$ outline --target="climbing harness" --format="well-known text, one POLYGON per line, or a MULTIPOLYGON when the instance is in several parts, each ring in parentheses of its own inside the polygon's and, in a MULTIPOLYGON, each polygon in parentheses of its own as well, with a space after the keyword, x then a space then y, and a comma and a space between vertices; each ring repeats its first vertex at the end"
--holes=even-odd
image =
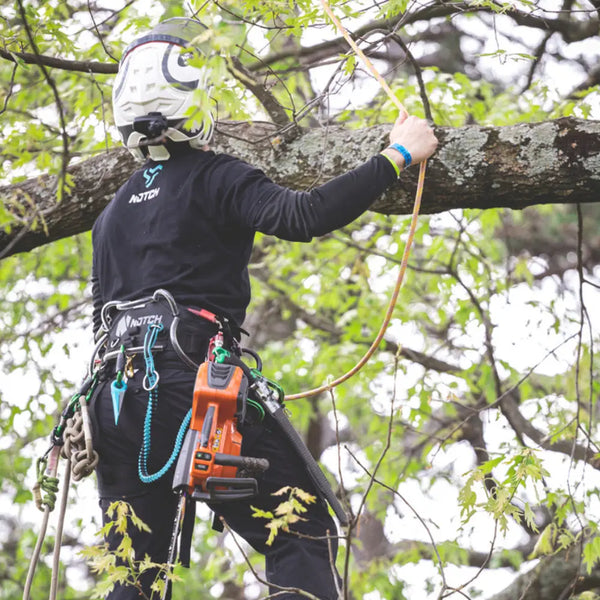
POLYGON ((194 346, 200 338, 205 339, 206 334, 189 337, 181 333, 182 322, 201 319, 214 325, 217 337, 224 343, 225 338, 232 347, 236 345, 235 330, 224 317, 220 317, 205 309, 188 308, 179 305, 168 291, 159 289, 150 296, 127 302, 110 302, 104 305, 101 312, 102 328, 100 334, 102 343, 95 352, 93 363, 104 365, 115 362, 115 378, 110 385, 116 426, 123 405, 127 385, 126 378, 131 375, 132 363, 136 356, 142 357, 145 371, 141 387, 149 394, 144 421, 142 444, 138 458, 138 476, 143 483, 152 483, 164 476, 174 464, 179 454, 191 420, 192 410, 188 411, 179 428, 171 454, 162 467, 151 473, 147 470, 151 450, 152 422, 158 406, 159 398, 160 376, 155 366, 155 353, 162 353, 163 359, 171 359, 195 371, 199 365, 188 355, 188 350, 194 346))
POLYGON ((88 408, 100 380, 106 381, 114 374, 110 387, 115 426, 126 401, 127 380, 133 375, 134 363, 144 367, 142 387, 148 395, 141 446, 138 458, 138 476, 146 484, 158 481, 176 464, 172 490, 180 497, 172 535, 168 564, 173 565, 177 556, 183 564, 189 563, 195 501, 221 502, 254 496, 258 493, 257 475, 269 467, 267 459, 242 456, 239 426, 246 423, 248 415, 252 411, 251 423, 269 416, 277 423, 303 462, 320 496, 329 503, 342 524, 347 524, 348 517, 320 468, 289 421, 283 404, 284 393, 280 386, 261 375, 262 363, 258 354, 239 345, 239 330, 220 317, 204 309, 186 308, 177 304, 169 292, 157 289, 153 295, 132 301, 107 303, 101 310, 101 327, 89 366, 89 375, 79 390, 67 404, 51 435, 52 445, 38 463, 38 481, 34 493, 38 507, 45 511, 45 519, 30 566, 24 600, 29 600, 29 591, 47 525, 48 515, 54 507, 58 490, 58 458, 67 458, 54 556, 53 582, 50 599, 54 600, 57 582, 60 546, 70 478, 76 481, 90 474, 99 460, 92 444, 92 430, 88 408), (153 419, 158 406, 161 384, 155 360, 157 353, 161 353, 161 366, 172 360, 196 372, 193 403, 179 427, 170 456, 155 472, 149 472, 153 419), (209 324, 212 335, 207 347, 207 329, 196 332, 190 324, 197 325, 199 318, 209 324), (207 351, 202 360, 192 354, 201 339, 207 351), (241 358, 247 354, 256 365, 250 368, 241 358))
MULTIPOLYGON (((355 366, 332 382, 310 390, 286 396, 284 400, 288 401, 315 396, 333 389, 353 376, 368 362, 381 343, 391 320, 404 279, 416 230, 424 186, 426 170, 426 161, 421 161, 417 186, 409 231, 402 257, 398 275, 383 321, 375 338, 368 349, 355 366)), ((355 42, 331 9, 327 0, 320 0, 326 13, 354 51, 360 58, 366 67, 379 83, 390 99, 401 112, 408 114, 405 108, 376 69, 372 63, 355 42)))

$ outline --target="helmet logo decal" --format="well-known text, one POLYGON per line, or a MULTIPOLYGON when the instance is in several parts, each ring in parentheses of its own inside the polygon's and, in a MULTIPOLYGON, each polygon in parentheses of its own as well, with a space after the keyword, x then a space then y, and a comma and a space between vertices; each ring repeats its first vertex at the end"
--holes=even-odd
POLYGON ((149 168, 143 171, 143 176, 145 180, 145 187, 148 188, 150 187, 163 168, 163 165, 158 165, 153 168, 149 168))
POLYGON ((168 44, 162 59, 162 72, 166 81, 177 89, 184 91, 193 91, 198 87, 199 81, 197 77, 198 73, 198 69, 188 65, 186 60, 180 53, 182 47, 172 44, 168 44), (196 76, 196 79, 183 80, 186 75, 191 75, 196 76), (179 51, 175 54, 171 53, 175 47, 179 51))

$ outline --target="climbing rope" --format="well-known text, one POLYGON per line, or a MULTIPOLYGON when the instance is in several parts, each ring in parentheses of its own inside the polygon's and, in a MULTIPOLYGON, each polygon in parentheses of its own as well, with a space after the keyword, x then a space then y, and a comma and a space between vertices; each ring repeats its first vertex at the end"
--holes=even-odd
POLYGON ((54 428, 52 435, 52 444, 45 454, 36 463, 36 482, 32 489, 37 508, 44 513, 40 530, 30 562, 22 599, 29 600, 34 576, 40 556, 42 545, 46 534, 50 513, 54 510, 59 489, 58 464, 60 457, 66 458, 66 464, 59 513, 57 520, 53 557, 53 564, 49 600, 55 600, 57 596, 60 555, 64 522, 71 476, 76 481, 92 473, 98 462, 98 455, 93 449, 91 427, 88 409, 88 404, 97 384, 97 375, 85 381, 78 393, 73 396, 62 413, 59 424, 54 428))
POLYGON ((34 575, 39 559, 43 542, 46 534, 50 512, 54 509, 56 501, 56 495, 58 491, 58 480, 57 475, 60 450, 60 446, 52 446, 44 456, 37 460, 37 478, 36 483, 33 487, 33 493, 37 508, 44 512, 40 529, 29 566, 23 594, 23 600, 29 600, 34 575), (42 497, 42 490, 47 494, 42 497))
POLYGON ((151 447, 151 432, 153 415, 158 403, 158 390, 159 376, 155 368, 152 350, 156 342, 158 335, 163 329, 163 324, 150 324, 145 335, 143 348, 146 371, 143 381, 143 386, 149 395, 144 424, 142 445, 138 458, 138 474, 142 482, 151 483, 161 478, 171 467, 177 458, 183 444, 185 434, 191 421, 192 409, 189 410, 179 428, 171 455, 162 468, 154 473, 148 473, 148 459, 151 447))
POLYGON ((63 530, 67 506, 70 483, 71 467, 72 469, 71 459, 67 458, 59 513, 57 521, 53 554, 51 582, 49 596, 49 600, 56 600, 59 580, 60 566, 60 554, 62 543, 63 530))
POLYGON ((68 418, 64 433, 64 443, 61 453, 62 457, 68 459, 71 463, 70 471, 74 481, 78 481, 92 473, 97 465, 99 458, 97 452, 93 450, 91 429, 87 404, 85 402, 81 404, 80 410, 75 413, 72 418, 68 418))
MULTIPOLYGON (((376 337, 367 351, 354 367, 344 374, 331 382, 310 390, 285 396, 286 401, 310 397, 329 391, 351 378, 366 364, 379 346, 390 323, 404 279, 417 225, 424 185, 426 170, 426 161, 421 161, 417 186, 408 237, 404 249, 401 261, 399 273, 382 323, 376 337)), ((408 114, 405 108, 365 54, 361 50, 335 15, 326 0, 320 0, 325 11, 356 54, 360 57, 366 67, 379 83, 390 99, 401 112, 408 114)))

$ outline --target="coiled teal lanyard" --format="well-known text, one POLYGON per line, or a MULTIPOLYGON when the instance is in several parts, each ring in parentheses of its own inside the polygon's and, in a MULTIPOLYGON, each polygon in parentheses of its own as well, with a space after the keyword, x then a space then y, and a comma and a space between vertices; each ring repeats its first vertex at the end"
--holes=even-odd
POLYGON ((178 431, 172 452, 169 458, 160 470, 152 474, 148 473, 147 465, 151 447, 151 431, 153 411, 157 408, 159 375, 155 368, 152 350, 160 332, 164 329, 163 324, 149 324, 144 340, 144 356, 146 371, 143 381, 143 387, 149 394, 143 432, 143 440, 138 459, 138 473, 141 481, 145 483, 151 483, 159 479, 168 471, 175 461, 182 447, 185 434, 191 420, 192 409, 188 411, 178 431))

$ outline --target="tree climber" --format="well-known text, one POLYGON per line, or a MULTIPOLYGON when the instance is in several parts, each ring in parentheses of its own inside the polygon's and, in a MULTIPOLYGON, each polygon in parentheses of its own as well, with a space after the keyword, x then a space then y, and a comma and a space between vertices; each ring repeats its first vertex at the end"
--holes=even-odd
MULTIPOLYGON (((308 192, 298 192, 274 184, 259 170, 231 156, 215 153, 207 148, 213 132, 213 117, 205 107, 199 126, 185 127, 200 94, 209 97, 204 70, 186 63, 205 27, 195 20, 180 18, 166 20, 125 48, 113 89, 114 118, 125 146, 144 163, 120 189, 93 226, 93 266, 94 332, 101 328, 105 303, 140 299, 165 289, 185 311, 178 341, 197 362, 203 362, 217 323, 226 324, 224 343, 235 349, 250 299, 248 264, 256 231, 303 243, 349 224, 370 207, 380 194, 397 180, 402 169, 426 159, 434 152, 438 141, 425 121, 401 114, 390 130, 390 146, 357 168, 308 192), (217 315, 214 321, 200 315, 217 315)), ((144 333, 167 317, 152 310, 119 320, 110 336, 104 372, 118 374, 104 377, 92 402, 100 462, 97 469, 100 503, 106 523, 108 505, 117 498, 127 500, 152 532, 130 531, 138 559, 148 554, 154 562, 166 562, 178 497, 172 493, 173 457, 177 434, 192 401, 195 373, 178 358, 165 338, 157 337, 151 372, 157 376, 150 382, 144 333), (151 404, 152 444, 147 448, 148 411, 151 404), (127 338, 140 352, 124 352, 127 338)), ((281 501, 271 494, 288 484, 316 493, 300 459, 268 417, 261 421, 250 416, 243 426, 242 454, 267 458, 271 467, 259 477, 259 493, 255 498, 208 505, 257 551, 265 554, 267 579, 272 586, 303 589, 324 600, 337 598, 335 577, 336 526, 323 501, 316 502, 296 528, 304 537, 281 532, 269 547, 264 521, 252 517, 250 504, 270 511, 281 501)), ((140 598, 136 588, 118 585, 109 596, 112 600, 140 598)), ((155 572, 149 571, 141 580, 148 597, 155 572)), ((113 531, 106 538, 113 549, 120 541, 113 531)), ((278 596, 286 599, 302 597, 291 591, 278 596)))

